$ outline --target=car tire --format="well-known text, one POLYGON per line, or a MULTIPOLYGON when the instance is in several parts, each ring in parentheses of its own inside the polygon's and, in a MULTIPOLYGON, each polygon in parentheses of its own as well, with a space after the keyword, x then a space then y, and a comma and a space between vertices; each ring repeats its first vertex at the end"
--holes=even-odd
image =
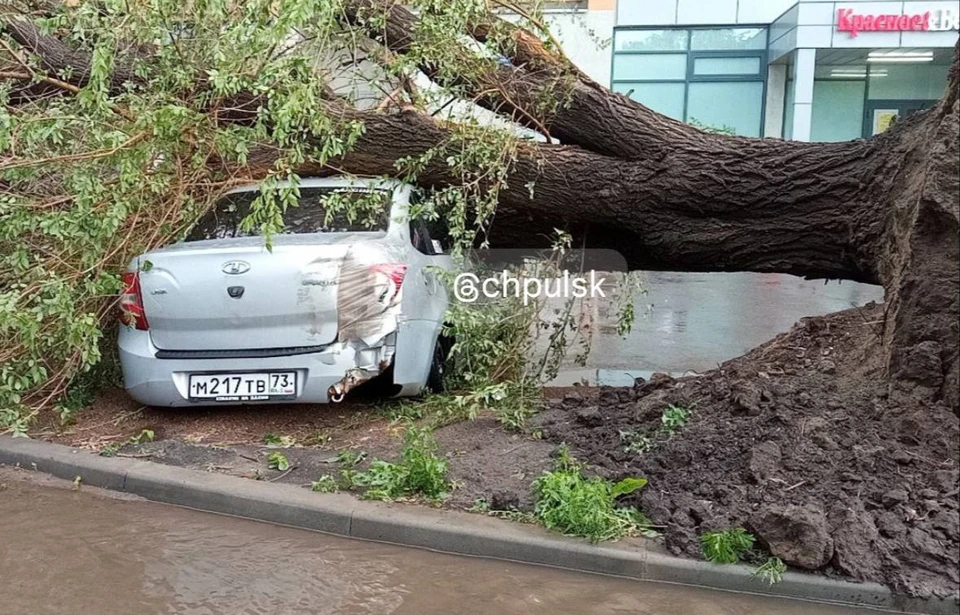
POLYGON ((444 366, 446 355, 442 342, 438 339, 435 347, 426 385, 426 392, 434 394, 438 394, 444 392, 444 366))

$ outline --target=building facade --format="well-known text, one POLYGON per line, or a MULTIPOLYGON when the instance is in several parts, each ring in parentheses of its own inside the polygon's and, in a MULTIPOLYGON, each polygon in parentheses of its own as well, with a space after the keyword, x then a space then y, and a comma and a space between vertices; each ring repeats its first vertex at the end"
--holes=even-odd
POLYGON ((579 7, 581 26, 558 13, 552 17, 570 57, 593 78, 670 117, 751 136, 779 137, 805 141, 838 141, 870 136, 887 128, 897 118, 930 106, 943 94, 960 24, 960 0, 845 1, 823 0, 590 0, 579 7), (611 44, 604 47, 574 31, 588 29, 598 38, 607 27, 611 44), (599 67, 609 61, 607 76, 599 67))

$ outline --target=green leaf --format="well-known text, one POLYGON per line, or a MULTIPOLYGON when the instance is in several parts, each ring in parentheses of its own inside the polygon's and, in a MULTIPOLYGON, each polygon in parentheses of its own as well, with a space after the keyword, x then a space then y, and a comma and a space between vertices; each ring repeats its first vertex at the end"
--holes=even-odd
POLYGON ((625 478, 614 485, 611 490, 611 494, 614 498, 632 493, 644 487, 648 481, 644 478, 639 478, 631 477, 629 478, 625 478))
POLYGON ((276 452, 270 454, 268 457, 268 468, 276 470, 283 472, 290 468, 290 464, 286 456, 280 453, 276 452))

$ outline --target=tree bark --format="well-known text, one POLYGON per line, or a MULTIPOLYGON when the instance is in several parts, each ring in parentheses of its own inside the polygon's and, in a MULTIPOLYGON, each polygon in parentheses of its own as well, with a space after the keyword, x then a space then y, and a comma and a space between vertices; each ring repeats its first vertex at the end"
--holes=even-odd
MULTIPOLYGON (((905 121, 874 139, 835 143, 805 143, 714 135, 663 117, 565 67, 562 60, 519 29, 512 64, 457 78, 459 86, 485 94, 476 100, 529 126, 541 127, 561 143, 521 143, 489 236, 496 246, 539 246, 555 227, 566 226, 584 246, 619 250, 633 269, 684 271, 745 271, 786 273, 813 278, 847 279, 884 285, 888 302, 881 349, 887 358, 892 393, 916 401, 941 399, 958 411, 960 286, 960 228, 958 212, 958 84, 955 58, 946 95, 934 109, 905 121), (567 87, 567 103, 539 117, 532 102, 557 84, 567 87)), ((331 100, 330 111, 364 122, 366 131, 350 154, 330 167, 304 166, 302 174, 330 174, 335 169, 360 174, 393 174, 398 158, 419 156, 451 139, 451 127, 421 112, 358 111, 331 100)), ((359 23, 363 12, 386 6, 388 19, 382 31, 370 33, 396 53, 408 53, 415 38, 417 18, 396 2, 361 0, 347 18, 359 23)), ((53 75, 84 58, 6 26, 25 47, 43 56, 53 75)), ((426 186, 445 185, 459 181, 441 161, 426 169, 417 180, 426 186)), ((271 151, 253 152, 243 172, 255 181, 273 166, 271 151)), ((490 24, 477 24, 471 33, 480 40, 489 35, 490 24)), ((250 116, 216 118, 231 123, 250 121, 250 116)), ((85 66, 73 66, 80 86, 85 66)), ((119 87, 126 78, 121 71, 114 78, 119 87)), ((426 73, 441 78, 429 65, 426 73)))

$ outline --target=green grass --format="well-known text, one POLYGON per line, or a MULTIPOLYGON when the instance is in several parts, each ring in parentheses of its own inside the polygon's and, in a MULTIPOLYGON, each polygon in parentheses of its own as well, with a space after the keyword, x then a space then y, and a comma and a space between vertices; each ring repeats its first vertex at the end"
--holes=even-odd
POLYGON ((264 433, 263 441, 268 448, 290 448, 296 444, 296 439, 291 436, 282 435, 271 432, 264 433))
POLYGON ((339 489, 336 479, 329 475, 323 475, 311 483, 311 491, 321 493, 330 493, 338 491, 339 489))
POLYGON ((705 559, 713 563, 730 564, 738 562, 748 552, 752 549, 756 538, 743 528, 733 528, 715 532, 707 532, 700 535, 701 550, 705 559))
POLYGON ((406 431, 400 462, 394 463, 375 459, 366 472, 349 472, 349 483, 354 486, 365 487, 364 497, 371 499, 389 500, 407 497, 422 497, 432 500, 439 500, 446 497, 450 487, 446 479, 447 460, 437 454, 438 447, 430 431, 411 426, 406 431))
POLYGON ((670 405, 663 412, 661 416, 661 424, 652 434, 639 431, 619 431, 621 440, 624 444, 624 451, 628 453, 637 454, 645 453, 653 449, 658 442, 670 439, 682 428, 687 424, 690 416, 690 411, 682 406, 670 405))
POLYGON ((646 478, 627 478, 615 484, 599 477, 587 477, 583 474, 582 465, 568 455, 566 448, 562 447, 554 469, 543 474, 534 483, 536 502, 534 514, 538 521, 549 529, 569 535, 587 538, 594 542, 613 540, 625 536, 636 535, 649 531, 650 521, 635 508, 617 506, 617 498, 634 492, 646 485, 646 478))
POLYGON ((507 382, 482 386, 467 390, 430 395, 421 400, 399 402, 385 406, 383 411, 395 422, 417 422, 422 421, 433 429, 464 421, 475 420, 482 411, 489 411, 506 430, 519 432, 524 430, 530 418, 540 410, 543 402, 539 386, 529 381, 517 382, 507 382))
POLYGON ((769 557, 764 563, 757 567, 753 574, 753 576, 768 583, 771 586, 781 582, 788 568, 781 559, 776 557, 769 557))
POLYGON ((334 460, 346 468, 353 468, 355 467, 366 458, 367 454, 365 451, 342 450, 338 453, 334 460))

